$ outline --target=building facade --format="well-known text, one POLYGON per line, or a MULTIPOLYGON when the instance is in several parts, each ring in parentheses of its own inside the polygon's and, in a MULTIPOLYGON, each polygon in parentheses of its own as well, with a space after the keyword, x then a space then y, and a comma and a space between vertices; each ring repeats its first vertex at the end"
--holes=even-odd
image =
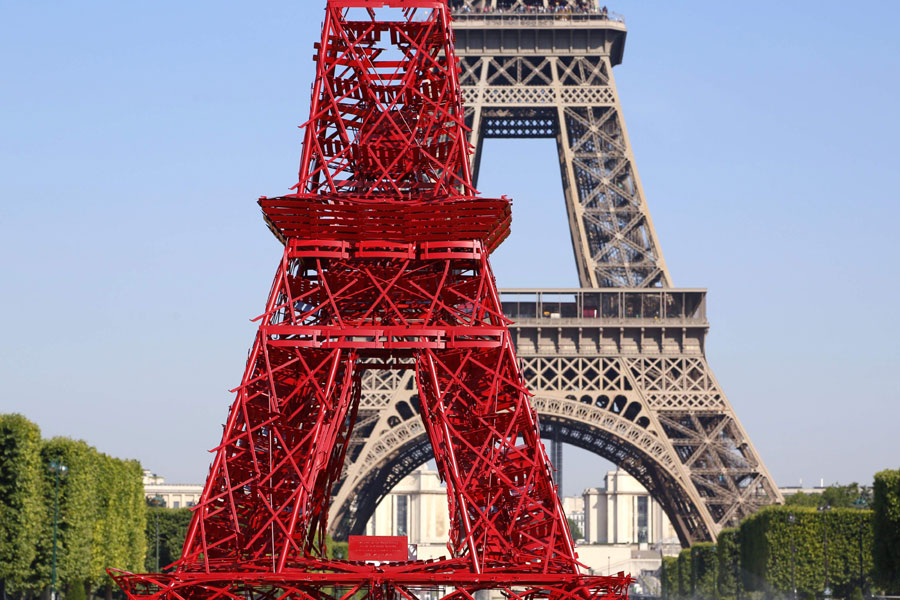
POLYGON ((449 517, 447 493, 437 471, 431 469, 426 465, 422 465, 402 480, 380 503, 366 525, 366 535, 406 535, 410 544, 417 545, 417 559, 431 559, 447 555, 447 543, 449 539, 449 517))
MULTIPOLYGON (((607 548, 599 554, 587 547, 595 545, 620 546, 612 560, 621 566, 624 556, 631 557, 631 550, 644 551, 663 548, 667 553, 681 549, 677 536, 661 507, 637 481, 623 470, 607 472, 602 487, 586 489, 582 497, 563 497, 563 507, 567 516, 583 532, 575 540, 584 551, 583 558, 603 555, 603 565, 588 565, 598 572, 606 570, 610 552, 607 548)), ((420 559, 435 558, 446 554, 449 520, 446 490, 437 473, 424 464, 400 482, 381 502, 368 522, 365 530, 367 535, 407 535, 410 543, 418 546, 420 559)))
POLYGON ((607 472, 602 487, 586 489, 583 494, 584 526, 583 530, 585 544, 612 544, 635 545, 642 549, 669 545, 680 546, 676 533, 663 509, 634 478, 622 469, 607 472))
POLYGON ((168 508, 190 508, 198 503, 203 490, 203 484, 174 484, 166 483, 164 478, 148 470, 144 470, 143 477, 144 492, 147 500, 168 508))
POLYGON ((576 525, 578 531, 572 531, 576 543, 584 539, 585 524, 584 515, 584 498, 579 496, 572 497, 563 497, 562 502, 564 511, 568 520, 576 525))

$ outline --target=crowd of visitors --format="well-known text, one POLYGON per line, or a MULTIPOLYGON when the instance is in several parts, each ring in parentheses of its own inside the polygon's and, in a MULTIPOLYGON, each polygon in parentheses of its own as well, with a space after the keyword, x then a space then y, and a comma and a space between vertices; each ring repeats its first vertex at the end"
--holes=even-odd
POLYGON ((598 14, 603 18, 609 18, 609 12, 606 6, 599 8, 594 0, 576 0, 571 3, 565 0, 550 0, 547 6, 524 5, 519 3, 511 3, 507 6, 490 7, 490 0, 469 0, 450 0, 450 5, 453 10, 465 13, 537 14, 570 13, 574 12, 579 13, 598 14))

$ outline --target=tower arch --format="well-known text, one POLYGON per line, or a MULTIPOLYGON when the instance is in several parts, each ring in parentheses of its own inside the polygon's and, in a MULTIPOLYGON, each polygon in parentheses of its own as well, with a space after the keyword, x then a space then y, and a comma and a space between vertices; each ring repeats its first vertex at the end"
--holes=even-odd
MULTIPOLYGON (((555 439, 589 451, 619 466, 631 475, 659 502, 673 526, 682 544, 686 546, 696 541, 714 539, 716 531, 715 523, 703 518, 707 512, 689 477, 676 459, 670 444, 649 422, 645 425, 614 411, 612 404, 605 407, 573 399, 572 394, 541 393, 532 398, 532 404, 538 414, 541 436, 546 439, 555 439)), ((330 532, 337 538, 363 534, 366 524, 378 505, 402 479, 434 457, 425 430, 418 417, 399 422, 392 407, 386 407, 383 422, 386 426, 357 457, 356 468, 350 470, 352 479, 345 478, 332 504, 330 516, 330 532)), ((394 405, 404 402, 415 405, 415 394, 406 389, 397 391, 410 400, 397 400, 394 405)))

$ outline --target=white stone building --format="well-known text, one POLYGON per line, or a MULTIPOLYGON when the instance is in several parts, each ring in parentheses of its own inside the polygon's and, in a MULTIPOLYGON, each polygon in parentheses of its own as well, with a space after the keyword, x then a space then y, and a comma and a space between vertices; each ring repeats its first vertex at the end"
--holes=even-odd
POLYGON ((586 544, 614 544, 637 545, 641 551, 660 544, 667 545, 678 545, 677 534, 660 506, 635 479, 623 470, 618 469, 607 473, 602 487, 586 489, 583 494, 584 506, 584 535, 586 544))
POLYGON ((164 506, 170 508, 186 508, 195 506, 199 501, 204 486, 200 484, 167 484, 164 478, 148 470, 144 470, 143 479, 145 497, 150 500, 160 498, 164 506))
MULTIPOLYGON (((602 488, 587 489, 582 497, 567 497, 562 500, 566 515, 581 527, 585 537, 576 545, 580 560, 595 574, 623 571, 637 573, 658 569, 660 562, 660 548, 668 555, 681 549, 676 535, 660 506, 638 482, 623 470, 607 472, 602 488)), ((408 535, 409 543, 418 545, 418 559, 446 557, 449 525, 448 505, 445 488, 436 472, 423 465, 401 481, 380 503, 366 527, 366 535, 408 535)))
POLYGON ((448 555, 447 544, 449 537, 449 518, 447 494, 437 472, 424 465, 418 468, 398 483, 378 506, 366 526, 366 535, 406 535, 410 544, 416 544, 418 549, 417 558, 422 559, 437 558, 448 555))
POLYGON ((584 497, 575 496, 573 497, 564 497, 562 500, 563 508, 567 518, 576 524, 578 528, 582 533, 581 537, 576 535, 576 542, 584 538, 585 525, 584 514, 584 497))

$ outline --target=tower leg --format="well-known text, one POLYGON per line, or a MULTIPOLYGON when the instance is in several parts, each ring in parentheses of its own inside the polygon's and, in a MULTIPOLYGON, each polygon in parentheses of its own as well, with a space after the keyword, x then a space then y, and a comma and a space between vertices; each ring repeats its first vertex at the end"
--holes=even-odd
POLYGON ((484 137, 481 133, 483 114, 483 110, 480 104, 466 110, 466 123, 470 130, 468 141, 473 148, 473 152, 471 160, 471 169, 473 186, 477 186, 479 176, 484 137))
POLYGON ((671 287, 671 282, 661 252, 633 161, 625 127, 617 104, 603 107, 558 107, 559 128, 557 138, 560 165, 567 210, 575 255, 582 287, 671 287))
POLYGON ((458 556, 468 553, 475 569, 497 564, 520 565, 542 562, 549 572, 577 572, 572 542, 553 483, 550 465, 539 436, 535 414, 522 383, 507 337, 503 347, 424 351, 416 366, 422 412, 440 470, 447 475, 451 514, 457 512, 460 530, 452 532, 451 545, 458 556))
POLYGON ((563 444, 558 426, 555 430, 553 439, 551 441, 551 462, 555 470, 555 479, 557 487, 558 495, 562 500, 563 494, 563 444))
POLYGON ((360 386, 355 366, 356 356, 348 350, 317 350, 278 345, 278 340, 260 340, 231 411, 217 456, 191 525, 178 569, 191 569, 220 560, 242 560, 278 572, 293 558, 324 555, 324 531, 333 479, 339 474, 358 405, 360 386))

